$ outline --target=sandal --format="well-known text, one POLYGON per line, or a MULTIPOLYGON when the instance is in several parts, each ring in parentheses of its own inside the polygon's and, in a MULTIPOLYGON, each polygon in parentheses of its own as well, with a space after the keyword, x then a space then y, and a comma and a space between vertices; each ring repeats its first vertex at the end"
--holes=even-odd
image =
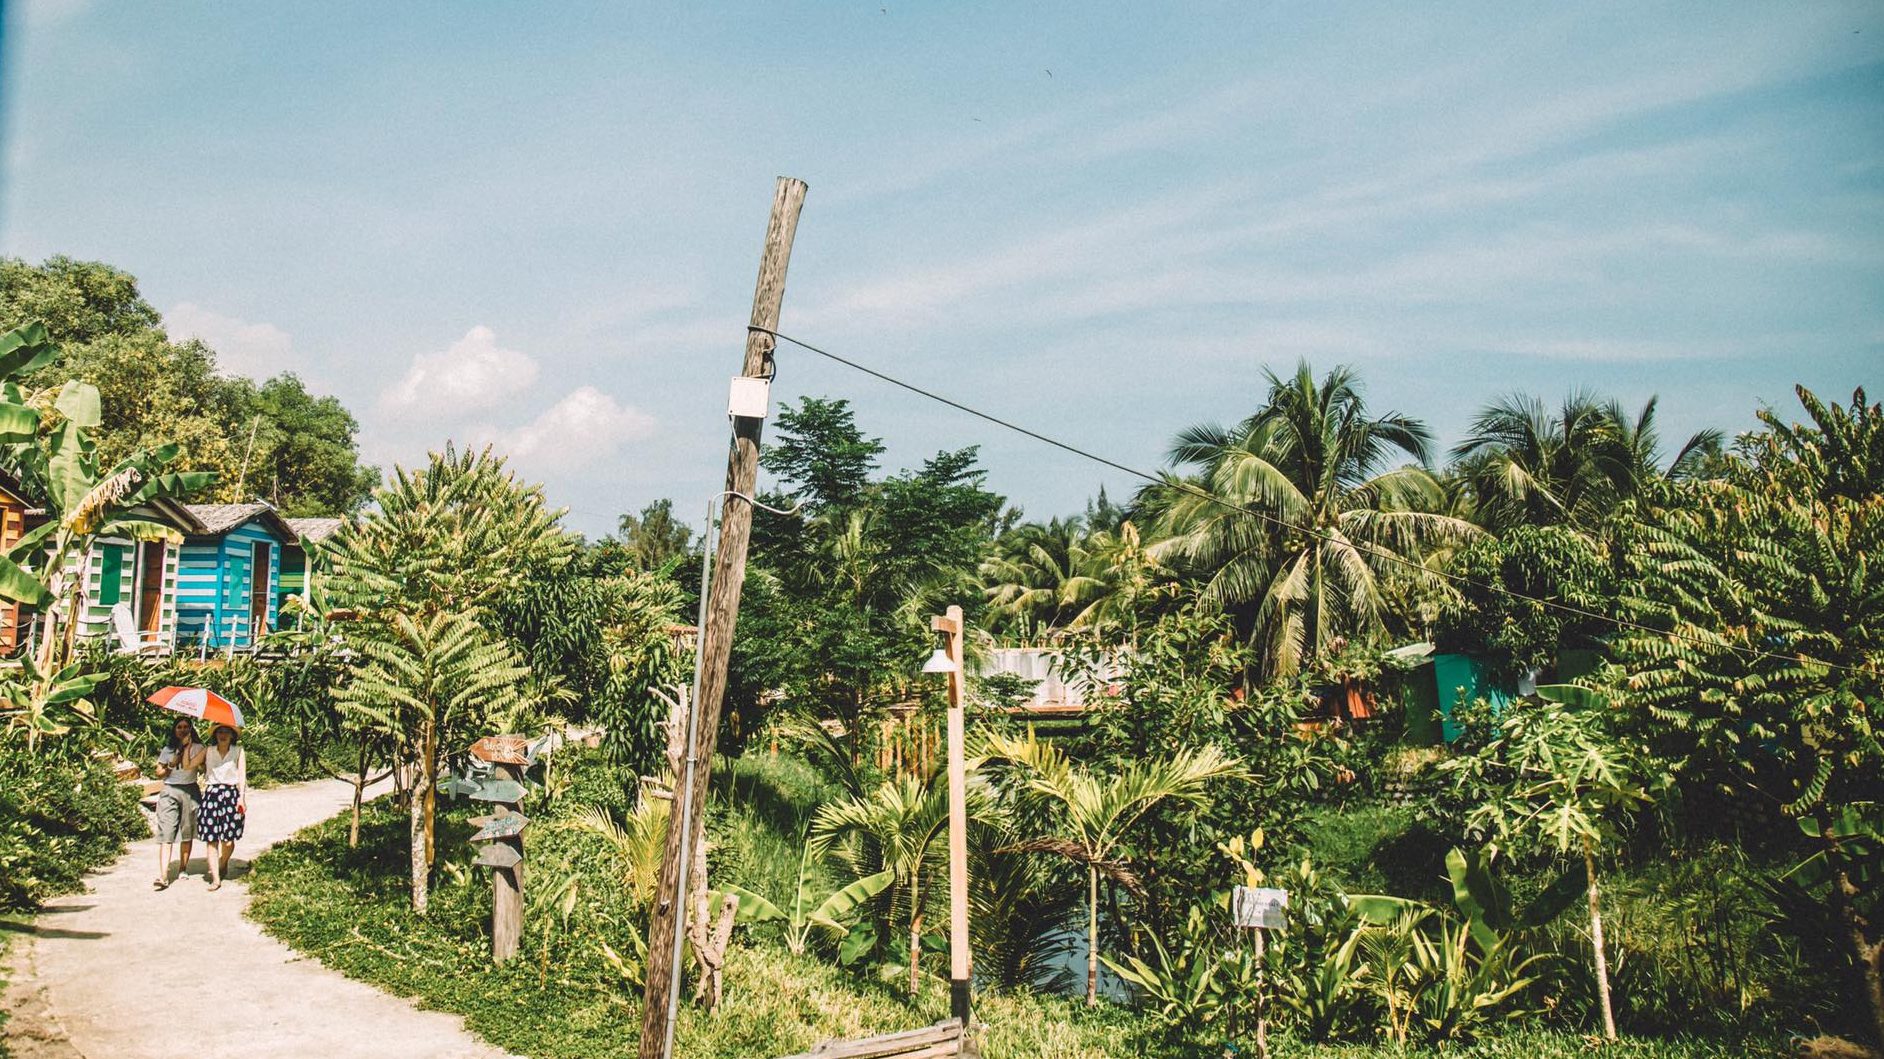
POLYGON ((168 880, 162 877, 158 877, 153 879, 152 885, 154 890, 161 891, 167 888, 171 884, 168 880))
POLYGON ((212 881, 207 888, 210 891, 215 891, 220 889, 222 884, 220 881, 212 881))

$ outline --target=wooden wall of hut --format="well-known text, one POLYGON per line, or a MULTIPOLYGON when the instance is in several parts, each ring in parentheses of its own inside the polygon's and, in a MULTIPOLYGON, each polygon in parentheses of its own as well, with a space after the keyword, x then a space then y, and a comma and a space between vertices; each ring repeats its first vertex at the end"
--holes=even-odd
POLYGON ((878 739, 877 766, 886 774, 919 777, 926 775, 934 769, 939 748, 940 736, 939 726, 932 717, 925 717, 918 702, 905 702, 892 705, 878 723, 878 739))

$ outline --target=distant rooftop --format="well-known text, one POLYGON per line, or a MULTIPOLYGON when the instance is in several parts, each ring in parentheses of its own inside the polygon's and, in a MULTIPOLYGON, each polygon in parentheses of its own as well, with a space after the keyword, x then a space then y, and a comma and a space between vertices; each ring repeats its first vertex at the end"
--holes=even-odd
POLYGON ((344 519, 333 517, 311 517, 307 518, 292 518, 285 520, 301 542, 315 543, 331 537, 344 524, 344 519))

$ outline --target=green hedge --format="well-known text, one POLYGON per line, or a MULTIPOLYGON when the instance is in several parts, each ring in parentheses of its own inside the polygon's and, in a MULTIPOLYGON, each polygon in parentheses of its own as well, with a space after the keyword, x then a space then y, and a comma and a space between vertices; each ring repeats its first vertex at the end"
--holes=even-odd
POLYGON ((127 841, 149 835, 149 825, 137 806, 137 788, 120 782, 106 765, 55 742, 35 753, 17 744, 0 744, 0 910, 32 909, 49 897, 81 889, 84 874, 117 858, 127 841))

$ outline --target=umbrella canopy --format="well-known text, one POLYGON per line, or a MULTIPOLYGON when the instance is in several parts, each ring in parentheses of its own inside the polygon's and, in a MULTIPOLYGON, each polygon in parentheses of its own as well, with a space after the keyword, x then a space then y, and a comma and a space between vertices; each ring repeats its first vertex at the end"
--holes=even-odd
POLYGON ((148 697, 148 701, 163 708, 192 717, 213 725, 224 724, 240 729, 245 724, 240 707, 208 689, 174 686, 169 686, 148 697))

